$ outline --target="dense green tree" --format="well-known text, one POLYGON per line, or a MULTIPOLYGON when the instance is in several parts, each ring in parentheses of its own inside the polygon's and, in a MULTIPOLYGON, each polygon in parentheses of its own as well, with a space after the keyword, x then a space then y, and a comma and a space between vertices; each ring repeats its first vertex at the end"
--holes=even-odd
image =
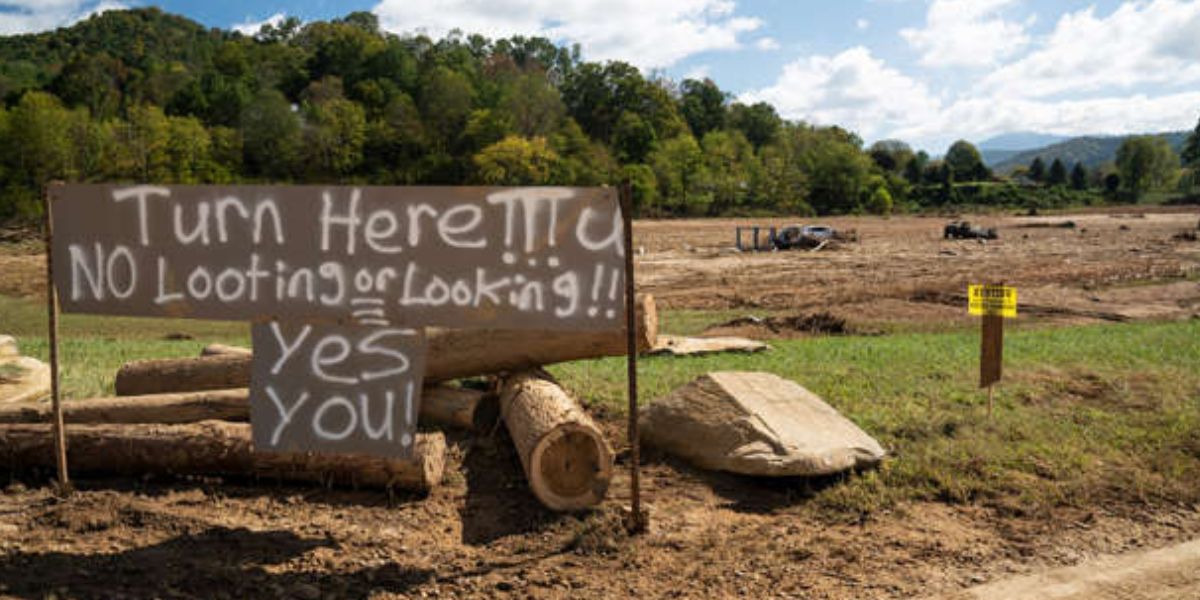
POLYGON ((649 163, 653 170, 659 187, 659 197, 662 204, 659 208, 659 212, 670 212, 676 214, 702 214, 706 212, 711 201, 711 192, 701 189, 707 182, 708 176, 705 167, 703 153, 699 145, 689 132, 661 142, 650 157, 649 163))
POLYGON ((981 154, 973 144, 964 140, 959 140, 952 144, 947 151, 944 161, 951 171, 955 181, 981 181, 988 178, 987 169, 982 160, 981 154))
POLYGON ((72 115, 56 97, 42 92, 27 92, 9 114, 8 141, 4 150, 14 158, 12 171, 18 180, 34 192, 47 182, 54 179, 72 179, 77 173, 72 162, 70 130, 72 115))
POLYGON ((745 207, 748 203, 751 184, 757 177, 758 164, 755 157, 752 146, 740 131, 710 131, 701 141, 712 199, 708 209, 711 214, 720 214, 739 207, 745 207))
POLYGON ((49 90, 69 106, 85 106, 93 117, 102 120, 115 117, 121 108, 122 88, 127 72, 124 64, 105 53, 101 52, 96 54, 78 53, 65 65, 49 86, 49 90))
POLYGON ((635 164, 644 162, 656 143, 655 131, 650 124, 646 122, 634 112, 626 111, 620 117, 614 130, 613 137, 613 147, 617 158, 623 163, 635 164))
POLYGON ((437 67, 427 76, 420 93, 420 108, 426 132, 434 149, 448 152, 463 130, 471 113, 473 106, 474 89, 465 75, 445 67, 437 67))
POLYGON ((870 195, 864 207, 869 213, 877 215, 888 215, 892 212, 893 206, 893 198, 885 185, 878 185, 870 195))
POLYGON ((629 181, 632 193, 635 210, 642 214, 651 213, 658 203, 658 189, 657 182, 654 172, 647 164, 632 164, 621 167, 621 179, 629 181))
POLYGON ((1036 156, 1030 164, 1028 171, 1028 176, 1032 181, 1040 183, 1046 180, 1046 169, 1045 164, 1041 156, 1036 156))
POLYGON ((209 181, 217 179, 214 172, 218 169, 212 159, 212 143, 210 134, 196 117, 168 117, 167 122, 167 141, 166 148, 167 168, 170 180, 174 182, 191 184, 209 181))
POLYGON ((859 141, 838 128, 815 128, 803 125, 790 129, 785 135, 789 143, 794 144, 796 148, 798 165, 806 177, 810 190, 808 202, 816 212, 823 214, 849 213, 857 207, 859 196, 874 165, 868 156, 859 149, 859 141))
POLYGON ((1181 158, 1184 165, 1191 165, 1200 166, 1200 120, 1198 120, 1196 127, 1189 135, 1181 152, 1181 158))
POLYGON ((714 83, 709 79, 700 80, 692 79, 685 79, 680 86, 680 112, 696 138, 703 139, 707 133, 721 128, 725 125, 726 118, 726 94, 714 83))
POLYGON ((929 161, 929 155, 923 150, 917 152, 909 162, 904 166, 904 177, 911 185, 916 185, 922 182, 924 171, 929 161))
POLYGON ((886 172, 899 173, 904 171, 915 156, 910 146, 905 142, 898 140, 881 140, 876 142, 868 149, 868 153, 879 168, 886 172))
POLYGON ((1117 150, 1116 162, 1123 188, 1137 200, 1143 193, 1152 189, 1161 189, 1171 184, 1179 166, 1179 160, 1167 141, 1159 136, 1134 136, 1125 139, 1117 150))
POLYGON ((1070 178, 1071 188, 1075 190, 1086 190, 1088 186, 1088 177, 1087 170, 1081 162, 1076 162, 1071 171, 1070 178))
POLYGON ((566 109, 557 90, 552 87, 544 74, 537 72, 529 72, 518 75, 505 91, 501 105, 504 111, 511 115, 513 126, 518 134, 527 137, 547 136, 555 130, 566 114, 566 109))
POLYGON ((554 164, 558 159, 557 154, 549 147, 545 138, 528 139, 517 136, 510 136, 485 148, 473 157, 478 182, 491 185, 543 185, 549 183, 554 168, 554 164))
POLYGON ((278 90, 264 89, 258 92, 242 112, 240 127, 243 137, 244 164, 249 175, 274 180, 286 180, 291 178, 296 171, 302 146, 301 125, 298 115, 293 110, 292 105, 278 90))
POLYGON ((1068 174, 1065 165, 1059 158, 1055 158, 1050 167, 1047 177, 1047 183, 1052 186, 1061 186, 1067 183, 1068 174))
POLYGON ((361 106, 343 98, 335 98, 326 101, 308 104, 306 110, 307 123, 303 135, 304 162, 307 167, 307 176, 317 181, 343 180, 356 170, 362 160, 367 128, 365 114, 361 106))
POLYGON ((756 150, 773 141, 783 125, 783 121, 779 116, 773 106, 764 102, 759 102, 748 106, 740 103, 734 102, 729 108, 726 121, 731 128, 741 131, 756 150))

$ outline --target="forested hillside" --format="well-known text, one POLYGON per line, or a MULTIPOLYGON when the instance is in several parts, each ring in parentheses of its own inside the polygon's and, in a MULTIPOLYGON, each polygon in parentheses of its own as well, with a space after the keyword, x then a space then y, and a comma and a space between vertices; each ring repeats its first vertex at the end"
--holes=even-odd
MULTIPOLYGON (((1066 164, 1082 163, 1086 167, 1093 169, 1114 161, 1120 145, 1131 136, 1082 136, 1068 139, 1042 147, 1013 153, 995 162, 992 166, 997 172, 1008 172, 1019 166, 1027 166, 1036 158, 1041 158, 1047 165, 1057 159, 1066 164)), ((1188 137, 1188 132, 1171 132, 1159 135, 1177 152, 1181 151, 1188 137)))
MULTIPOLYGON (((962 183, 993 180, 971 144, 957 142, 940 162, 897 141, 882 141, 867 149, 852 131, 783 120, 769 104, 742 105, 711 81, 650 78, 629 64, 583 62, 577 48, 562 48, 543 38, 486 39, 475 35, 453 35, 441 40, 382 32, 373 14, 360 12, 329 22, 288 21, 250 36, 206 28, 187 19, 150 9, 105 12, 58 31, 0 39, 0 219, 37 217, 43 185, 49 180, 102 181, 416 184, 599 185, 630 179, 640 216, 782 213, 792 214, 874 212, 956 202, 1025 202, 1026 196, 974 186, 960 194, 962 183)), ((1053 202, 1076 201, 1057 192, 1048 196, 1053 202)))

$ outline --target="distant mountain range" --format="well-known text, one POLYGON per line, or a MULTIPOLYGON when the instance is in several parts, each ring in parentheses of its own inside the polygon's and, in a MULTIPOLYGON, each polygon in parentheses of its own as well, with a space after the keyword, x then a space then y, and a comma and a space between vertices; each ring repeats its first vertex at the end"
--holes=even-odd
MULTIPOLYGON (((1128 136, 1084 136, 1067 138, 1063 136, 1023 132, 996 136, 977 144, 984 162, 997 173, 1007 173, 1020 166, 1027 166, 1039 155, 1048 167, 1057 157, 1069 168, 1081 161, 1086 167, 1093 169, 1106 162, 1113 161, 1120 145, 1128 136)), ((1178 153, 1189 135, 1186 130, 1156 134, 1165 138, 1178 153)))

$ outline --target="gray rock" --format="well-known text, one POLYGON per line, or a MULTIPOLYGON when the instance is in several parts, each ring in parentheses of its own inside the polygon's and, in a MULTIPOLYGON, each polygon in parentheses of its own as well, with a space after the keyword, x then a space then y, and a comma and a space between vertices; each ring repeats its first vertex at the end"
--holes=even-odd
POLYGON ((815 395, 798 384, 769 373, 751 372, 714 372, 702 376, 643 409, 641 419, 641 438, 645 443, 681 457, 702 468, 759 476, 802 476, 823 475, 877 464, 887 454, 878 442, 815 395))

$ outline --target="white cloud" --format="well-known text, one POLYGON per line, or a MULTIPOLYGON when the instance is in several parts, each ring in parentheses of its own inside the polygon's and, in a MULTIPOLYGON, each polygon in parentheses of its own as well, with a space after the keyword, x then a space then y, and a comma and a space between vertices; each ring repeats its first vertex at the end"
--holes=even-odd
POLYGON ((517 34, 543 36, 555 40, 579 44, 588 60, 623 60, 644 68, 669 67, 687 56, 706 51, 737 49, 741 47, 740 35, 758 29, 762 23, 760 19, 734 15, 734 0, 577 0, 383 0, 373 9, 385 29, 401 33, 423 31, 434 38, 454 29, 496 38, 517 34))
POLYGON ((1150 84, 1193 86, 1200 84, 1200 2, 1183 2, 1176 0, 1155 0, 1151 2, 1126 2, 1107 17, 1097 17, 1093 7, 1063 15, 1041 47, 1022 58, 1000 68, 983 79, 981 87, 989 93, 1015 96, 1042 97, 1063 93, 1080 93, 1117 90, 1132 91, 1150 84))
POLYGON ((1017 131, 1034 131, 1064 135, 1143 133, 1187 129, 1194 125, 1200 102, 1200 90, 1152 97, 1143 94, 1086 99, 1049 101, 1013 98, 963 98, 949 104, 937 117, 923 121, 896 122, 888 136, 909 140, 931 151, 942 152, 953 140, 962 138, 980 140, 999 133, 1017 131))
POLYGON ((1032 21, 1025 23, 1007 20, 1000 13, 1016 0, 933 0, 929 7, 924 28, 903 28, 899 34, 915 49, 922 53, 921 64, 932 67, 949 67, 953 66, 982 67, 994 65, 1025 47, 1031 41, 1025 30, 1032 21))
POLYGON ((1200 105, 1200 91, 1197 87, 1155 94, 1119 91, 1090 97, 1033 97, 1010 93, 990 93, 981 88, 968 88, 962 92, 933 93, 925 83, 890 66, 863 47, 853 47, 833 56, 810 56, 787 64, 773 85, 743 94, 739 99, 744 102, 768 101, 786 118, 825 125, 838 125, 855 131, 867 141, 897 137, 935 154, 943 152, 956 139, 980 140, 999 133, 1015 131, 1035 131, 1065 135, 1142 133, 1193 128, 1200 105))
POLYGON ((88 0, 0 0, 0 25, 0 35, 8 35, 39 32, 73 24, 94 14, 98 14, 110 10, 119 10, 129 8, 126 4, 112 0, 103 0, 99 2, 88 0))
POLYGON ((856 28, 861 31, 867 30, 870 26, 870 21, 864 18, 858 18, 855 23, 856 28))
POLYGON ((764 51, 772 51, 780 48, 778 41, 771 37, 764 37, 754 41, 754 46, 758 49, 764 51))
POLYGON ((265 24, 275 27, 282 23, 287 16, 282 12, 278 12, 265 19, 257 22, 252 21, 248 18, 241 23, 231 25, 231 29, 248 36, 255 36, 265 24))
POLYGON ((923 84, 889 67, 864 47, 859 46, 844 51, 834 56, 814 56, 798 60, 787 65, 774 85, 744 94, 739 100, 749 103, 763 101, 773 104, 783 117, 827 125, 837 125, 854 130, 867 139, 886 135, 899 124, 928 122, 936 117, 940 103, 923 84))

